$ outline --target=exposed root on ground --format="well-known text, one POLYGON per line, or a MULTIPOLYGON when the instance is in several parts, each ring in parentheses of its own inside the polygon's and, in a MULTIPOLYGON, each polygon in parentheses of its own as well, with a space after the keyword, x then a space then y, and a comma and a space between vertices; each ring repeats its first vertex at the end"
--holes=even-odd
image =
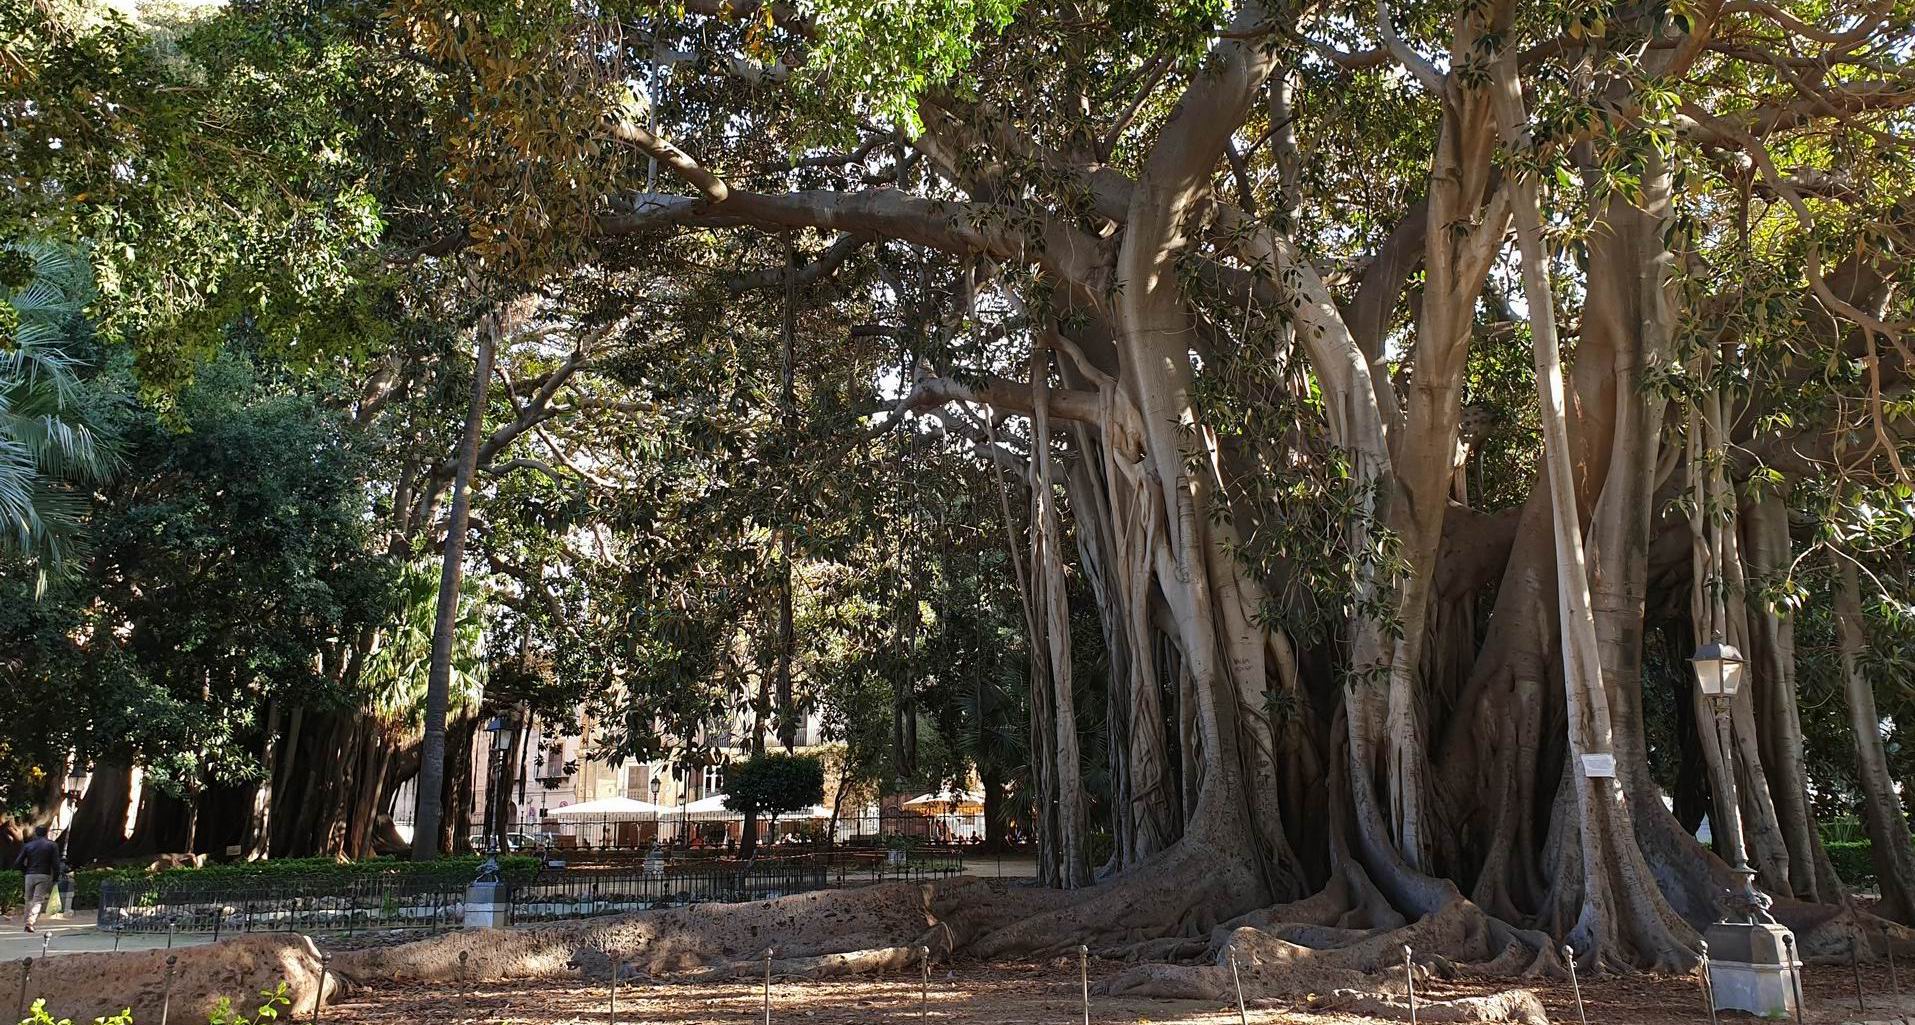
MULTIPOLYGON (((171 1021, 205 1022, 221 998, 230 998, 233 1008, 249 1017, 261 1002, 260 994, 285 981, 291 1005, 279 1012, 289 1020, 301 1020, 312 1013, 321 984, 320 951, 304 935, 248 935, 205 946, 117 952, 79 952, 34 959, 25 1003, 44 997, 51 1016, 86 1021, 131 1009, 135 1021, 159 1021, 169 957, 176 957, 171 988, 171 1021)), ((0 1006, 10 1010, 22 1004, 20 989, 23 973, 19 960, 0 965, 0 1006)), ((335 977, 327 982, 328 997, 340 988, 335 977)))
POLYGON ((1074 892, 1070 903, 1036 914, 1029 913, 980 935, 967 949, 979 957, 1038 956, 1087 946, 1103 954, 1134 958, 1131 948, 1143 944, 1162 949, 1165 940, 1202 938, 1221 922, 1231 919, 1265 900, 1262 882, 1239 857, 1226 856, 1208 844, 1189 836, 1153 861, 1111 882, 1074 892))
POLYGON ((850 890, 821 891, 741 904, 705 904, 521 929, 465 931, 390 948, 344 953, 334 960, 334 969, 357 985, 373 986, 383 982, 455 982, 461 979, 558 978, 578 974, 607 979, 616 964, 626 973, 656 977, 707 973, 756 959, 760 972, 767 948, 792 962, 841 954, 847 967, 860 964, 859 953, 926 945, 939 955, 950 950, 951 930, 940 927, 931 912, 931 887, 902 882, 850 890))
POLYGON ((1891 948, 1898 954, 1915 954, 1915 930, 1850 905, 1821 904, 1792 900, 1779 900, 1773 910, 1776 919, 1794 932, 1798 956, 1806 962, 1845 963, 1853 956, 1867 962, 1881 957, 1891 948))
MULTIPOLYGON (((1203 964, 1141 964, 1112 979, 1105 988, 1111 993, 1202 999, 1234 996, 1233 962, 1246 999, 1298 998, 1337 991, 1402 992, 1405 946, 1413 949, 1413 971, 1419 976, 1452 975, 1459 964, 1493 976, 1511 977, 1555 971, 1557 960, 1546 939, 1511 929, 1461 897, 1409 924, 1385 903, 1361 900, 1362 880, 1337 880, 1316 896, 1243 915, 1215 931, 1200 954, 1203 964)), ((1189 949, 1158 943, 1151 953, 1189 953, 1189 949)))
POLYGON ((704 983, 744 977, 761 977, 768 971, 773 978, 817 980, 865 975, 914 968, 920 965, 929 946, 920 945, 880 948, 795 958, 773 958, 767 966, 765 960, 739 961, 688 977, 687 981, 704 983))
POLYGON ((1363 991, 1341 990, 1307 1001, 1313 1010, 1332 1011, 1386 1019, 1447 1022, 1504 1022, 1525 1025, 1548 1025, 1546 1012, 1539 998, 1528 989, 1517 989, 1481 996, 1462 997, 1448 1000, 1416 1000, 1414 1017, 1408 1000, 1363 991))

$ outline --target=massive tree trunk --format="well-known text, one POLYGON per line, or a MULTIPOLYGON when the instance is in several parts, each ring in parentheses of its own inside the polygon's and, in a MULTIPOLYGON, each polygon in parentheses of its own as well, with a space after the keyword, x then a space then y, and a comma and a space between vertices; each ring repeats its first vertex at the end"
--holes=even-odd
POLYGON ((459 454, 444 546, 430 661, 413 849, 414 860, 432 860, 447 850, 441 845, 446 751, 446 719, 448 711, 451 669, 470 502, 470 487, 477 460, 495 344, 499 333, 498 313, 486 314, 479 327, 472 395, 459 454))
POLYGON ((1839 553, 1836 558, 1835 611, 1842 673, 1850 725, 1855 738, 1858 780, 1863 790, 1863 815, 1882 896, 1880 913, 1903 924, 1915 924, 1915 848, 1901 802, 1888 767, 1873 687, 1862 666, 1868 638, 1857 570, 1851 556, 1839 553))
MULTIPOLYGON (((1580 845, 1563 844, 1556 881, 1560 900, 1580 890, 1580 909, 1568 936, 1587 963, 1647 964, 1669 968, 1685 968, 1692 960, 1693 934, 1664 900, 1635 841, 1628 794, 1621 784, 1602 647, 1598 634, 1571 453, 1554 304, 1535 172, 1519 171, 1512 182, 1512 205, 1534 346, 1545 464, 1551 502, 1569 746, 1565 790, 1574 797, 1580 845)), ((1496 80, 1498 116, 1511 149, 1519 154, 1533 153, 1520 84, 1511 58, 1498 61, 1496 80)), ((1636 491, 1637 449, 1612 449, 1611 476, 1625 485, 1598 501, 1614 506, 1636 491)), ((1663 284, 1658 271, 1642 295, 1651 309, 1660 308, 1663 284)), ((1616 514, 1631 524, 1643 516, 1641 505, 1629 505, 1616 514)), ((1619 431, 1634 421, 1628 408, 1614 422, 1619 431)), ((1625 553, 1617 568, 1636 562, 1625 553)))
POLYGON ((71 866, 84 867, 113 853, 126 841, 126 821, 130 807, 132 769, 130 765, 103 763, 95 765, 88 788, 83 796, 65 836, 65 857, 71 866))

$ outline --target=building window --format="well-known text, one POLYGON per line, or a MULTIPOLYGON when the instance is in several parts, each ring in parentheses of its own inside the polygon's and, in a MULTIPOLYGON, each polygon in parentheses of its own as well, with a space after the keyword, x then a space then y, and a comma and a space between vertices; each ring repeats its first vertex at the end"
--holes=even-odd
POLYGON ((635 799, 649 799, 648 789, 650 780, 649 766, 642 764, 635 764, 627 767, 625 784, 626 796, 635 799))
POLYGON ((702 786, 702 792, 706 795, 715 795, 723 792, 724 784, 724 770, 722 766, 708 766, 703 769, 701 782, 702 786))

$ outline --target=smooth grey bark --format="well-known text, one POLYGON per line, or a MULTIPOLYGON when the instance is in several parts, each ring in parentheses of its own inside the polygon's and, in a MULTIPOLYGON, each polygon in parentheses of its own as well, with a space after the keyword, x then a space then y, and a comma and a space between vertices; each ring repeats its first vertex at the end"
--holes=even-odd
MULTIPOLYGON (((1613 766, 1617 749, 1590 585, 1588 562, 1572 464, 1553 290, 1550 281, 1536 175, 1519 172, 1514 177, 1512 206, 1533 340, 1544 449, 1544 471, 1550 491, 1569 746, 1565 771, 1581 831, 1574 864, 1580 876, 1581 910, 1569 936, 1579 958, 1592 965, 1644 964, 1683 969, 1694 959, 1688 945, 1693 937, 1663 899, 1635 842, 1628 795, 1613 768, 1606 776, 1587 768, 1586 757, 1607 758, 1613 766)), ((1525 155, 1534 152, 1520 82, 1513 59, 1505 57, 1494 70, 1497 117, 1509 149, 1525 155)), ((1559 816, 1568 801, 1558 800, 1559 816)))
POLYGON ((472 394, 458 456, 444 545, 428 677, 428 686, 412 850, 414 861, 433 860, 445 852, 441 848, 446 749, 446 719, 449 707, 451 664, 458 616, 458 603, 469 514, 471 480, 476 467, 494 353, 500 329, 496 312, 484 316, 479 327, 472 394))
POLYGON ((1867 632, 1856 565, 1848 555, 1838 553, 1835 607, 1841 667, 1850 722, 1856 743, 1858 777, 1864 793, 1863 812, 1882 895, 1878 912, 1903 924, 1915 924, 1915 844, 1889 769, 1872 685, 1863 669, 1862 658, 1867 646, 1867 632))

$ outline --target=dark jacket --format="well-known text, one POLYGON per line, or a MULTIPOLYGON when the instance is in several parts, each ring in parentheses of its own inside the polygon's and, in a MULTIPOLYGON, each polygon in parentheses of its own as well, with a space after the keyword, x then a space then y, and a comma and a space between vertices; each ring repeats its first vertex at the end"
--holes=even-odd
POLYGON ((16 860, 14 867, 28 874, 37 874, 58 877, 64 874, 61 856, 58 846, 49 839, 42 837, 34 837, 25 844, 16 860))

